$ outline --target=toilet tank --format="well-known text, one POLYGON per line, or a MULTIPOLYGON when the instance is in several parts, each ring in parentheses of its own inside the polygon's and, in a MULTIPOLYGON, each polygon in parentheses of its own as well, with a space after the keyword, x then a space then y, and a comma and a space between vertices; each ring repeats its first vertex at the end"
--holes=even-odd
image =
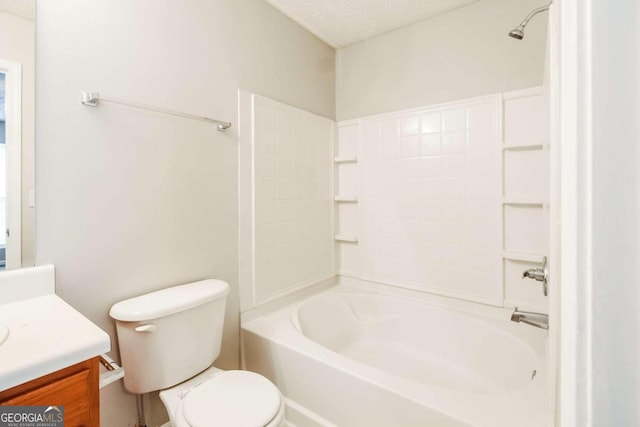
POLYGON ((130 393, 141 394, 170 387, 189 379, 210 366, 220 353, 226 298, 230 288, 226 282, 218 280, 204 280, 197 282, 169 288, 119 302, 110 309, 110 317, 115 318, 122 365, 125 370, 124 384, 130 393))

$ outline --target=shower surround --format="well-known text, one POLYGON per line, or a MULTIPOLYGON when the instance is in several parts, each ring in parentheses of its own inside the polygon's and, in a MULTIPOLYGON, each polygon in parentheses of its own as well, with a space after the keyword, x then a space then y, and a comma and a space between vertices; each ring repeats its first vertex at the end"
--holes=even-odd
POLYGON ((547 112, 543 90, 532 88, 336 123, 250 93, 240 93, 240 270, 244 367, 270 377, 287 398, 288 418, 296 426, 339 425, 381 425, 467 425, 542 425, 553 415, 548 396, 547 332, 509 321, 513 308, 548 313, 541 283, 520 278, 523 270, 540 266, 548 251, 549 210, 547 112))
POLYGON ((498 306, 517 307, 547 312, 546 300, 538 283, 518 277, 525 269, 539 267, 548 252, 548 160, 549 152, 547 122, 543 92, 536 88, 380 115, 338 123, 338 158, 358 158, 355 162, 339 162, 336 166, 336 194, 349 197, 358 203, 339 203, 337 209, 337 229, 340 235, 353 236, 352 241, 338 243, 339 273, 345 276, 498 306))

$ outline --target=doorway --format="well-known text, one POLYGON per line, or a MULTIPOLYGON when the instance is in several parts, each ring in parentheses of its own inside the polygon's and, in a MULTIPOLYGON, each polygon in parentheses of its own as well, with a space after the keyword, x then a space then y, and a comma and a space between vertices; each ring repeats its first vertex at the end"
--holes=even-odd
POLYGON ((0 59, 0 270, 17 268, 21 268, 21 134, 21 65, 17 63, 0 59))

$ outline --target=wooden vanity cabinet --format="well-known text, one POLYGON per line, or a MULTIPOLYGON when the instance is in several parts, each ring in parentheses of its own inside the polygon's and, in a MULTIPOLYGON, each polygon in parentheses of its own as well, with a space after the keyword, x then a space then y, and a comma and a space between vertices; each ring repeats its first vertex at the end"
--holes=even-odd
POLYGON ((28 406, 64 406, 64 427, 98 427, 100 423, 99 402, 99 356, 17 386, 0 392, 0 405, 9 406, 23 405, 28 406))

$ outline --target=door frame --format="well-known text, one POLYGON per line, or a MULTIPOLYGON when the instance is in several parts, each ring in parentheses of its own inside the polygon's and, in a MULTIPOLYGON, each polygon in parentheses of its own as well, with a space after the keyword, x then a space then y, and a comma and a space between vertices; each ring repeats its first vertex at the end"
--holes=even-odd
POLYGON ((592 97, 592 29, 591 2, 582 0, 563 0, 553 5, 558 15, 551 21, 554 47, 554 58, 551 63, 552 95, 552 110, 555 116, 552 136, 558 143, 557 159, 560 209, 558 217, 560 224, 558 253, 560 258, 558 290, 554 310, 558 314, 559 330, 556 336, 556 359, 558 364, 556 412, 556 425, 567 427, 592 425, 592 318, 591 314, 593 277, 592 243, 593 221, 592 216, 593 180, 592 97))
MULTIPOLYGON (((6 269, 20 268, 22 263, 21 231, 22 179, 21 172, 22 142, 22 65, 16 62, 0 59, 0 70, 5 76, 6 104, 6 186, 6 215, 8 233, 6 243, 6 269)), ((0 232, 7 232, 1 229, 0 232)))

